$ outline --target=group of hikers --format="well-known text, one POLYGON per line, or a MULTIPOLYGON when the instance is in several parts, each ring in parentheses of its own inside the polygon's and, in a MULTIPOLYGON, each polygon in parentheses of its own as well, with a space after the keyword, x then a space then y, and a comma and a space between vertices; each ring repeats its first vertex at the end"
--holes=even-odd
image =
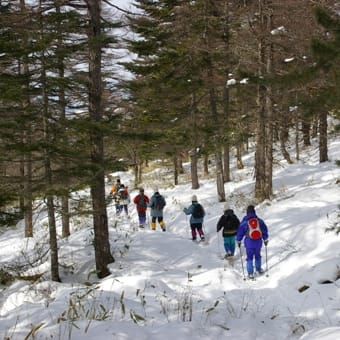
MULTIPOLYGON (((259 275, 263 274, 261 252, 263 242, 267 247, 268 241, 268 228, 264 221, 256 215, 255 208, 253 205, 249 205, 246 210, 246 214, 243 218, 241 222, 235 214, 233 210, 229 208, 225 203, 223 215, 219 219, 217 223, 216 230, 218 232, 222 231, 226 259, 234 259, 236 243, 240 249, 243 238, 246 251, 246 263, 248 278, 253 279, 255 272, 259 275)), ((190 224, 192 236, 192 240, 195 241, 198 234, 203 241, 205 238, 203 228, 203 222, 205 214, 204 208, 198 201, 196 195, 192 195, 192 203, 188 208, 184 208, 183 211, 186 215, 191 215, 190 220, 190 224)))
MULTIPOLYGON (((268 246, 268 230, 267 226, 263 220, 257 216, 254 205, 249 205, 246 210, 246 214, 241 221, 237 217, 232 209, 225 203, 223 213, 217 222, 216 231, 218 232, 222 231, 225 253, 225 259, 234 259, 236 244, 240 249, 243 238, 246 255, 246 267, 249 279, 253 279, 255 274, 263 274, 261 253, 262 245, 268 246)), ((163 218, 163 210, 166 204, 164 197, 160 194, 158 188, 154 188, 154 192, 150 199, 144 192, 144 189, 140 187, 138 195, 134 197, 133 202, 136 206, 140 227, 144 228, 146 224, 146 214, 147 208, 151 209, 150 213, 151 219, 151 229, 156 231, 156 224, 159 223, 162 231, 166 231, 165 224, 163 218)), ((199 203, 196 195, 193 195, 191 205, 182 210, 187 215, 191 215, 190 220, 190 224, 192 240, 196 241, 199 236, 201 241, 205 241, 205 237, 203 227, 204 218, 206 214, 203 206, 199 203)), ((116 185, 112 186, 110 194, 115 200, 117 213, 124 211, 128 216, 128 210, 127 206, 130 201, 130 197, 126 187, 117 179, 116 185), (122 196, 121 194, 125 189, 127 194, 122 196)))
MULTIPOLYGON (((143 188, 139 188, 139 193, 135 198, 134 196, 133 202, 136 206, 139 222, 139 227, 144 228, 146 224, 146 214, 147 208, 151 208, 151 229, 156 231, 156 227, 157 221, 162 229, 165 233, 166 229, 165 224, 163 220, 163 210, 166 204, 164 197, 160 194, 158 189, 156 186, 154 189, 154 193, 150 199, 144 192, 143 188)), ((128 187, 121 183, 119 177, 115 183, 111 188, 109 197, 114 200, 116 209, 116 214, 119 215, 123 210, 128 217, 128 205, 131 201, 130 195, 128 191, 128 187)))

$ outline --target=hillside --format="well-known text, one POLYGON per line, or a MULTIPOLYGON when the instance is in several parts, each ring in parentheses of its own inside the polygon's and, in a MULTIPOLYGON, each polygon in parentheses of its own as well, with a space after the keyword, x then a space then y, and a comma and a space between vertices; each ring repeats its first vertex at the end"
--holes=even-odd
MULTIPOLYGON (((130 203, 130 218, 115 216, 114 206, 109 204, 110 241, 117 261, 110 266, 111 276, 98 281, 94 273, 93 233, 90 219, 73 220, 72 233, 68 240, 60 240, 60 263, 62 283, 49 281, 48 234, 46 215, 43 211, 36 215, 34 239, 23 239, 23 223, 0 234, 0 254, 3 266, 26 265, 28 274, 45 273, 42 279, 34 283, 18 279, 9 287, 1 287, 0 306, 0 338, 14 340, 29 339, 124 340, 137 338, 141 340, 195 339, 258 339, 262 340, 305 339, 340 339, 340 237, 333 232, 325 232, 326 228, 339 224, 339 206, 340 188, 336 181, 340 176, 340 169, 334 162, 340 159, 340 139, 332 139, 329 145, 330 162, 319 164, 317 148, 304 149, 302 160, 290 166, 281 160, 274 170, 274 199, 256 206, 257 213, 269 226, 269 242, 266 253, 263 247, 263 267, 269 270, 255 281, 244 280, 241 258, 245 259, 244 247, 238 250, 234 267, 222 259, 224 252, 222 235, 216 232, 216 223, 223 211, 223 203, 217 203, 214 179, 201 179, 201 188, 193 191, 189 182, 171 187, 168 172, 158 169, 151 173, 145 183, 145 191, 150 197, 156 184, 166 199, 165 218, 167 232, 163 233, 158 226, 156 231, 138 228, 136 211, 130 203), (197 195, 199 202, 203 204, 207 213, 204 224, 204 230, 208 239, 208 244, 195 244, 190 239, 189 219, 182 213, 183 207, 190 205, 193 193, 197 195)), ((253 154, 244 156, 245 170, 233 170, 233 182, 225 184, 229 205, 241 219, 244 215, 246 206, 252 202, 254 182, 252 176, 253 154)), ((132 184, 132 175, 128 173, 117 173, 125 184, 132 184)), ((135 190, 130 197, 137 195, 135 190)), ((86 191, 78 194, 86 195, 86 191)))

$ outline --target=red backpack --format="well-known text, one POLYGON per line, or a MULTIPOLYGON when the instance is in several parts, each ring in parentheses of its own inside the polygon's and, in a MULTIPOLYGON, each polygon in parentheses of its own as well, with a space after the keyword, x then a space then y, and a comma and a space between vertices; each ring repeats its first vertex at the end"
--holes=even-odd
POLYGON ((248 230, 247 234, 250 239, 257 240, 262 238, 262 230, 261 232, 260 224, 258 218, 254 217, 248 220, 248 230))

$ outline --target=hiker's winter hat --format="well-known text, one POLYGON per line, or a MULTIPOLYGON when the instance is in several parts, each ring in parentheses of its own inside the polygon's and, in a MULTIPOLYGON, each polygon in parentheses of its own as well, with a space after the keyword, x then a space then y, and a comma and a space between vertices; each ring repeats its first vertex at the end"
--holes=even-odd
POLYGON ((247 208, 247 214, 251 213, 255 213, 255 207, 253 205, 249 205, 247 208))
POLYGON ((197 201, 197 196, 195 195, 192 196, 192 201, 197 201))
POLYGON ((224 206, 224 211, 230 210, 229 209, 229 207, 227 203, 225 203, 224 206))

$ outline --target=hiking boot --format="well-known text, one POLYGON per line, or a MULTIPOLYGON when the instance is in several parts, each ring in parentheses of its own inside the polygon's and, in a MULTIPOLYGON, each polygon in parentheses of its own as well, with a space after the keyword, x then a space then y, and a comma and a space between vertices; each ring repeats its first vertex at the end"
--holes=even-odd
POLYGON ((196 241, 196 237, 194 237, 193 236, 192 241, 196 241))
POLYGON ((254 274, 248 274, 248 279, 253 280, 255 279, 254 274))
POLYGON ((144 228, 144 226, 145 225, 141 224, 140 223, 139 228, 144 228))
POLYGON ((260 275, 264 274, 264 271, 261 267, 258 271, 257 269, 257 274, 260 275))
POLYGON ((162 231, 165 232, 166 230, 166 228, 164 227, 162 227, 162 231))
POLYGON ((202 234, 201 239, 201 241, 205 241, 205 238, 202 234))

